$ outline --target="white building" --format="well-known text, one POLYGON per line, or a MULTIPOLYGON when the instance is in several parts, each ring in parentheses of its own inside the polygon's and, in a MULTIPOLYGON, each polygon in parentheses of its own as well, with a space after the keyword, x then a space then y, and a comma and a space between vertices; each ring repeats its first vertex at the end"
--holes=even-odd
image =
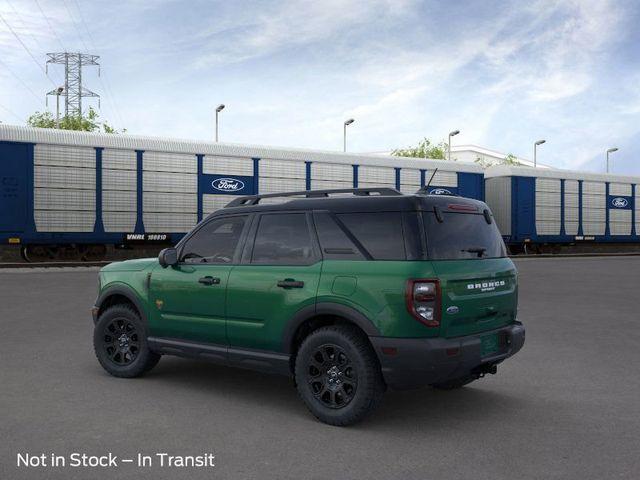
MULTIPOLYGON (((502 164, 508 153, 503 153, 483 147, 471 144, 466 145, 453 145, 451 148, 451 159, 456 161, 479 164, 485 168, 494 165, 502 164)), ((515 160, 522 166, 526 166, 533 167, 533 161, 520 157, 515 157, 515 160)), ((369 154, 391 156, 391 151, 383 152, 369 152, 369 154)), ((538 161, 537 168, 554 168, 547 165, 542 164, 538 161)))
MULTIPOLYGON (((483 147, 471 144, 467 145, 453 145, 451 148, 451 157, 457 161, 470 162, 476 162, 488 166, 501 163, 507 157, 508 153, 503 153, 483 147)), ((520 157, 515 157, 515 160, 523 166, 533 166, 533 161, 531 160, 520 157)), ((538 168, 553 168, 538 162, 537 165, 538 168)))

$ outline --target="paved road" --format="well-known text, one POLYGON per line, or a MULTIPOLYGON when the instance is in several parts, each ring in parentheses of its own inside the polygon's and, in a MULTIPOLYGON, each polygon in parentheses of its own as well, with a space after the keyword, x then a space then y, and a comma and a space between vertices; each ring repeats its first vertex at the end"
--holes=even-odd
POLYGON ((585 479, 638 478, 640 465, 640 258, 538 259, 517 261, 521 273, 520 316, 527 326, 527 343, 520 354, 499 368, 499 373, 454 393, 429 390, 388 394, 381 409, 365 423, 351 428, 335 428, 318 423, 306 411, 287 379, 167 357, 145 378, 119 381, 103 372, 92 354, 89 311, 96 289, 95 272, 63 271, 24 273, 0 272, 0 357, 2 364, 0 375, 0 479, 79 478, 196 478, 439 479, 533 479, 566 478, 585 479), (211 469, 138 469, 132 464, 113 469, 16 469, 16 453, 100 454, 108 452, 124 457, 157 452, 190 455, 214 452, 216 466, 211 469))

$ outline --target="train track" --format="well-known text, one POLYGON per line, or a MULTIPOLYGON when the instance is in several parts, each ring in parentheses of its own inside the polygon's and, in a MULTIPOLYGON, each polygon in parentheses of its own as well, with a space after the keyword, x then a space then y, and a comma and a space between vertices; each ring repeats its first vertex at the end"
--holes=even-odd
POLYGON ((615 257, 636 256, 640 256, 640 252, 609 252, 589 253, 583 252, 585 253, 570 253, 554 254, 550 253, 540 254, 528 254, 510 255, 509 257, 513 259, 526 259, 549 258, 568 258, 591 257, 615 257))
MULTIPOLYGON (((88 261, 84 262, 64 261, 42 262, 0 262, 0 269, 31 268, 51 268, 74 267, 101 267, 118 260, 111 261, 88 261)), ((640 256, 640 252, 601 252, 599 253, 574 253, 552 254, 511 255, 510 258, 515 259, 536 259, 559 258, 601 257, 613 257, 636 256, 640 256)))
POLYGON ((31 268, 51 268, 74 267, 101 267, 113 262, 106 261, 92 262, 70 262, 58 261, 56 262, 34 262, 30 263, 24 262, 4 262, 0 263, 0 269, 31 268))

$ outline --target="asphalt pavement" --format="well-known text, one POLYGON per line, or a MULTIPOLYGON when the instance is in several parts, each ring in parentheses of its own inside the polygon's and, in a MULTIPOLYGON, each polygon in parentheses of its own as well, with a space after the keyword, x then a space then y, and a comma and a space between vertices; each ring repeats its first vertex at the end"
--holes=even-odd
POLYGON ((320 424, 306 411, 289 379, 165 356, 156 368, 143 378, 126 380, 111 377, 102 370, 92 352, 90 309, 97 292, 96 271, 83 269, 0 271, 0 479, 186 478, 191 479, 501 479, 640 479, 640 257, 592 258, 524 259, 516 262, 520 272, 520 319, 527 327, 527 340, 522 352, 499 367, 498 372, 457 391, 446 392, 429 389, 387 394, 382 407, 363 423, 344 429, 320 424), (72 453, 115 456, 135 461, 115 467, 17 467, 18 454, 49 457, 53 453, 68 460, 72 453), (175 456, 215 454, 214 467, 160 467, 156 452, 175 456), (137 453, 154 457, 153 467, 137 467, 137 453))

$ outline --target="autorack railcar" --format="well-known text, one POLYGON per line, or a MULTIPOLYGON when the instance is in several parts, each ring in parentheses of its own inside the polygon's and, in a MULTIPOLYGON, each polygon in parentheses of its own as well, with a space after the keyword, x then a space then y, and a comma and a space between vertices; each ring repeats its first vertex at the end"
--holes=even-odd
POLYGON ((226 205, 237 195, 318 189, 366 187, 390 187, 413 194, 431 180, 428 193, 453 194, 484 200, 483 170, 475 164, 388 156, 366 155, 124 135, 94 133, 24 127, 0 124, 0 243, 20 246, 25 257, 32 260, 56 259, 61 256, 97 259, 104 255, 106 245, 120 246, 133 243, 163 242, 172 245, 208 214, 226 205))
POLYGON ((538 169, 514 166, 495 166, 485 170, 485 186, 486 202, 490 206, 505 240, 514 253, 528 252, 553 251, 564 246, 579 244, 588 244, 592 247, 607 244, 637 244, 640 240, 640 177, 626 176, 554 169, 538 169))

